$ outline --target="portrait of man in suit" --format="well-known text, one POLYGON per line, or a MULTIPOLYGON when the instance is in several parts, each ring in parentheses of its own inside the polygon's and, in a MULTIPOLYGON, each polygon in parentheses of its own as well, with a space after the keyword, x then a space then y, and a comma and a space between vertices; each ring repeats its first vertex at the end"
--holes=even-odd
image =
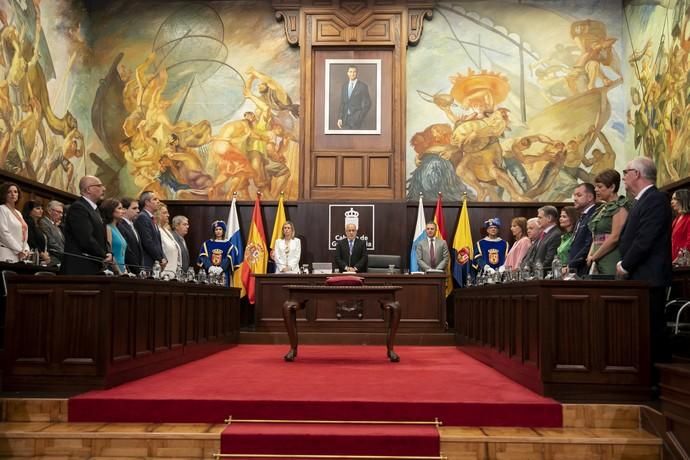
POLYGON ((327 119, 325 125, 327 134, 380 134, 380 111, 378 97, 380 90, 380 60, 348 60, 332 59, 326 61, 326 115, 327 119))

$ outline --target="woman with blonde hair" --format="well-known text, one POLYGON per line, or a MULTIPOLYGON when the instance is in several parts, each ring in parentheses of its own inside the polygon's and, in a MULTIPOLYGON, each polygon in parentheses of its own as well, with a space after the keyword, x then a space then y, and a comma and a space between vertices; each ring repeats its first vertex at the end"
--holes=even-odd
POLYGON ((159 230, 163 252, 168 262, 165 267, 165 271, 169 278, 173 278, 177 275, 177 270, 181 265, 181 251, 173 235, 169 222, 169 212, 167 206, 161 203, 159 207, 154 213, 154 222, 159 230))
POLYGON ((291 221, 287 221, 283 224, 282 231, 283 238, 276 240, 273 255, 273 259, 275 263, 275 273, 299 273, 299 264, 301 253, 301 241, 295 237, 295 230, 294 225, 291 221))

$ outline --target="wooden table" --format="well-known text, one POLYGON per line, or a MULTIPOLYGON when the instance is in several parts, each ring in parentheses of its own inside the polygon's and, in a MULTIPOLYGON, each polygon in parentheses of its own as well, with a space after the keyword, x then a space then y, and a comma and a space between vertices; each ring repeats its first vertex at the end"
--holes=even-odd
POLYGON ((103 276, 38 276, 19 275, 8 277, 6 352, 2 385, 5 391, 37 391, 70 392, 109 387, 165 370, 228 348, 239 340, 239 289, 214 286, 103 276))
MULTIPOLYGON (((368 274, 357 275, 364 277, 364 286, 380 286, 393 285, 402 287, 395 297, 401 308, 401 318, 397 337, 398 343, 417 345, 453 345, 453 336, 447 333, 446 314, 445 275, 368 274)), ((364 318, 360 320, 338 319, 335 304, 327 299, 314 299, 305 310, 297 311, 297 319, 300 329, 300 339, 305 343, 315 343, 368 344, 385 342, 379 305, 376 299, 364 299, 364 318)), ((268 274, 256 276, 256 297, 254 338, 269 343, 285 343, 285 331, 282 308, 286 293, 283 287, 287 285, 297 285, 324 286, 329 275, 321 274, 300 275, 294 274, 268 274)))
POLYGON ((631 281, 578 281, 533 281, 457 289, 455 309, 456 341, 462 350, 536 392, 565 401, 649 401, 651 364, 650 356, 649 295, 647 283, 631 281))
MULTIPOLYGON (((283 286, 288 292, 288 299, 283 303, 282 310, 284 322, 290 340, 290 349, 283 359, 293 362, 297 355, 298 341, 296 311, 305 309, 309 301, 315 303, 319 300, 325 300, 335 306, 336 318, 344 320, 361 321, 365 318, 365 302, 374 300, 380 304, 386 324, 386 336, 387 356, 391 362, 399 362, 399 357, 394 350, 395 337, 399 326, 401 316, 400 305, 396 298, 396 292, 402 289, 402 286, 390 285, 368 286, 321 286, 297 284, 283 286)), ((306 314, 313 319, 314 309, 306 314)))

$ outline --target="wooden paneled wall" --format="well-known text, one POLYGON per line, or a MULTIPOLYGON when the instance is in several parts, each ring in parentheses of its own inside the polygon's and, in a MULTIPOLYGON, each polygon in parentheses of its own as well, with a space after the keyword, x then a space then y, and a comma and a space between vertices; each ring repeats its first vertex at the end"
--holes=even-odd
MULTIPOLYGON (((403 265, 407 267, 412 238, 417 216, 417 203, 409 203, 401 201, 375 201, 375 205, 376 249, 373 253, 382 254, 400 254, 403 259, 403 265)), ((303 247, 307 263, 328 261, 332 260, 334 251, 328 251, 329 229, 329 204, 337 204, 342 202, 331 202, 300 201, 285 203, 287 218, 294 222, 298 235, 304 236, 305 245, 303 247)), ((210 223, 217 219, 227 220, 229 210, 229 204, 169 202, 170 215, 183 214, 189 217, 191 224, 187 241, 191 252, 200 246, 203 241, 211 236, 210 223)), ((517 216, 535 217, 540 203, 511 203, 507 204, 489 203, 470 203, 468 207, 474 242, 485 235, 482 232, 483 222, 491 217, 499 217, 502 221, 501 236, 512 243, 510 231, 510 220, 517 216)), ((449 246, 451 245, 460 210, 458 203, 444 205, 444 215, 449 246)), ((277 206, 275 202, 262 204, 262 214, 267 241, 271 237, 277 206)), ((245 244, 254 203, 241 203, 238 207, 242 235, 245 244)), ((436 202, 426 202, 425 207, 426 220, 432 220, 436 202)))
MULTIPOLYGON (((327 199, 332 200, 355 199, 385 200, 402 199, 405 194, 405 174, 406 54, 408 44, 416 44, 422 33, 424 19, 432 15, 433 1, 377 0, 344 1, 334 0, 272 0, 277 17, 284 21, 287 43, 300 46, 301 58, 301 149, 302 157, 300 198, 305 199, 327 199), (381 82, 372 89, 380 96, 380 102, 373 100, 372 109, 380 108, 380 129, 378 134, 345 134, 329 131, 325 121, 326 103, 332 92, 326 94, 326 66, 328 58, 349 61, 373 59, 380 63, 381 82)), ((377 82, 368 80, 370 89, 377 82)))

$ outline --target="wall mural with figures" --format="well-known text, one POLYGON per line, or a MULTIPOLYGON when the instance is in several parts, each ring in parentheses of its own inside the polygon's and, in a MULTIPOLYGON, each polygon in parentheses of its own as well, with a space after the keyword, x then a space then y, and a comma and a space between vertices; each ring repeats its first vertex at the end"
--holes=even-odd
POLYGON ((624 71, 619 57, 623 55, 622 30, 622 6, 613 2, 589 1, 515 2, 497 1, 437 2, 432 22, 426 23, 422 42, 408 53, 407 94, 407 137, 409 141, 406 166, 408 174, 407 198, 414 201, 421 192, 430 197, 441 191, 448 200, 461 200, 463 192, 480 201, 560 201, 570 199, 572 190, 578 182, 591 180, 602 169, 623 166, 630 155, 624 149, 625 130, 624 71))
MULTIPOLYGON (((277 22, 270 2, 244 0, 199 2, 151 0, 88 2, 81 0, 0 0, 0 169, 76 194, 78 177, 91 173, 103 178, 110 196, 135 195, 145 189, 154 189, 165 199, 196 200, 226 200, 236 191, 242 200, 253 199, 260 190, 264 199, 275 200, 283 190, 287 199, 297 200, 300 181, 300 49, 287 44, 283 23, 277 22)), ((658 162, 660 186, 690 177, 689 142, 690 0, 631 0, 623 4, 598 0, 567 1, 465 0, 437 2, 420 42, 407 50, 406 191, 408 201, 442 192, 446 200, 461 200, 464 192, 478 201, 568 201, 575 185, 610 167, 620 169, 633 157, 644 154, 658 162)))
POLYGON ((75 191, 75 177, 83 174, 85 143, 91 141, 88 100, 81 89, 90 83, 88 71, 93 55, 84 38, 87 25, 85 10, 72 1, 0 0, 0 75, 0 167, 12 173, 67 191, 75 191))
POLYGON ((106 183, 109 195, 138 195, 141 190, 155 190, 163 199, 226 200, 236 191, 241 199, 253 199, 260 190, 264 199, 277 199, 281 191, 289 199, 297 199, 299 175, 299 51, 287 45, 282 25, 276 22, 269 2, 154 2, 110 1, 86 14, 79 1, 10 0, 2 6, 8 20, 2 35, 5 60, 5 91, 3 168, 55 187, 75 192, 75 178, 87 173, 97 175, 106 183), (49 30, 41 29, 41 21, 51 25, 49 30))
POLYGON ((690 158, 688 154, 690 137, 690 81, 687 76, 690 69, 690 32, 689 28, 690 14, 690 2, 685 0, 643 1, 637 0, 629 3, 625 10, 626 37, 629 41, 627 61, 631 75, 628 96, 629 100, 627 142, 630 150, 653 159, 658 166, 658 183, 664 185, 686 178, 690 175, 690 158))

